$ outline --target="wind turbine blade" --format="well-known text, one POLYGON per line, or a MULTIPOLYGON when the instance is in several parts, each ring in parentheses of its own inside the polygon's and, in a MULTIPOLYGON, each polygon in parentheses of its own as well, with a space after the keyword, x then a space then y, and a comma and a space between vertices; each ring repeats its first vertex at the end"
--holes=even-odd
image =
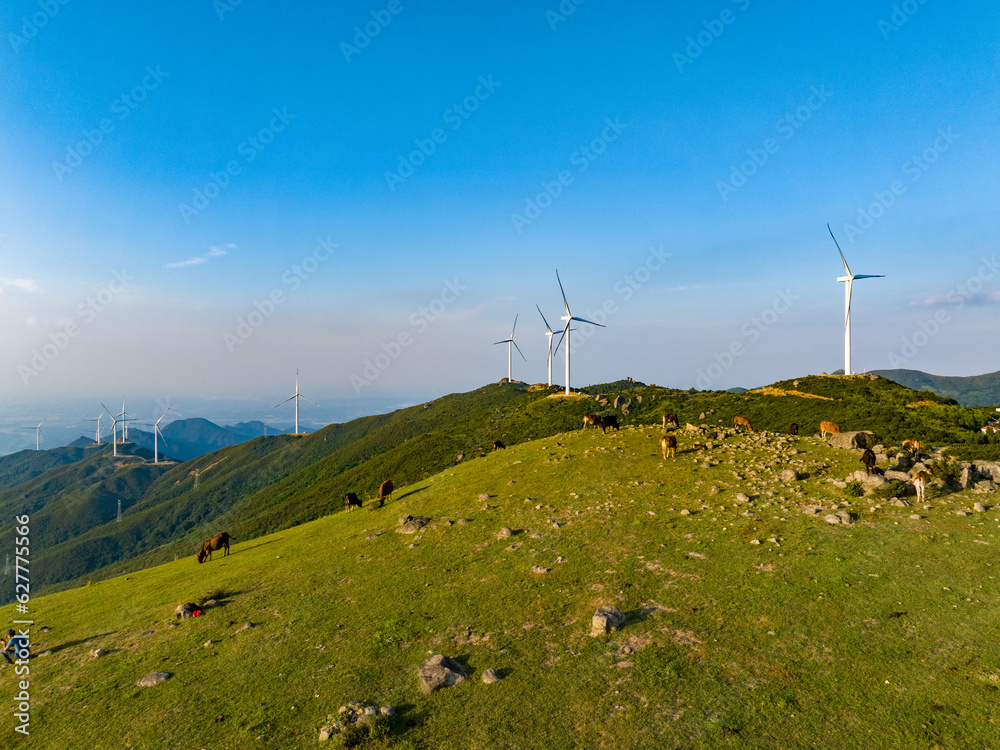
POLYGON ((512 329, 511 340, 513 340, 514 333, 516 329, 516 324, 518 316, 517 314, 516 314, 514 323, 512 329))
POLYGON ((558 352, 559 348, 567 334, 568 328, 568 322, 567 327, 563 329, 562 335, 560 337, 557 345, 553 351, 553 358, 558 352))
POLYGON ((517 350, 522 357, 523 360, 526 361, 526 359, 516 343, 512 339, 511 342, 517 350))
POLYGON ((299 398, 301 398, 318 407, 320 406, 306 397, 299 394, 299 398))
POLYGON ((544 322, 550 335, 554 333, 541 311, 539 306, 536 303, 536 308, 539 312, 544 322))
POLYGON ((494 342, 494 345, 507 343, 512 340, 510 339, 506 340, 504 340, 496 342, 494 342))
POLYGON ((571 314, 567 299, 557 270, 557 280, 559 284, 562 295, 567 316, 571 316, 571 314))
POLYGON ((607 327, 602 324, 598 324, 591 321, 576 317, 572 317, 571 320, 573 320, 587 323, 593 325, 601 327, 607 327))
POLYGON ((847 276, 852 276, 845 258, 833 233, 828 222, 828 230, 837 247, 838 251, 841 255, 847 276))
POLYGON ((291 400, 295 398, 299 394, 295 394, 276 405, 274 408, 276 408, 291 400))
POLYGON ((853 277, 854 279, 875 278, 883 278, 886 276, 884 275, 857 275, 853 277))

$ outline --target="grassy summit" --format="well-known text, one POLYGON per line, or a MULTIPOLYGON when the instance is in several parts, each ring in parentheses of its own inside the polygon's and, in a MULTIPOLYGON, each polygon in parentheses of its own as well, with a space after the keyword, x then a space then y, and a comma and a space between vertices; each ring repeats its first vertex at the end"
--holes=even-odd
MULTIPOLYGON (((387 507, 336 514, 249 541, 239 538, 230 556, 199 565, 191 557, 32 601, 34 651, 51 650, 31 661, 32 735, 20 747, 153 748, 313 748, 321 726, 337 718, 338 707, 355 700, 398 708, 384 735, 361 741, 369 748, 631 748, 638 747, 837 748, 990 747, 997 735, 1000 650, 993 635, 998 588, 994 547, 1000 542, 997 510, 960 516, 953 512, 996 497, 931 488, 927 508, 900 508, 878 498, 850 498, 829 482, 861 467, 857 456, 809 437, 717 435, 715 430, 680 432, 678 457, 661 460, 658 427, 636 427, 609 434, 577 430, 515 444, 397 488, 387 507), (416 668, 432 651, 456 658, 471 672, 469 681, 425 697, 418 688, 416 668), (600 605, 615 605, 630 616, 622 630, 603 637, 589 638, 590 617, 600 605), (175 605, 215 595, 223 604, 170 628, 175 605), (428 516, 430 524, 413 536, 393 533, 403 514, 428 516), (823 522, 835 504, 857 515, 852 527, 823 522), (173 675, 157 687, 137 688, 137 679, 157 669, 173 675), (500 672, 503 681, 488 686, 479 679, 488 667, 500 672), (710 440, 714 448, 698 454, 691 444, 710 440), (502 526, 516 531, 511 538, 497 538, 502 526), (804 478, 781 480, 789 467, 804 478)), ((9 704, 2 711, 7 731, 14 722, 9 704)))

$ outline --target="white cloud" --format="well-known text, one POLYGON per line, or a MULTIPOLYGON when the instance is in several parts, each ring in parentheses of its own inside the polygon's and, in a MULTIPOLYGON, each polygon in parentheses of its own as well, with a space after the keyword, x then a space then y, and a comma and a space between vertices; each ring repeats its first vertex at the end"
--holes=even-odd
POLYGON ((211 246, 209 250, 206 254, 197 256, 181 261, 169 263, 164 266, 167 268, 178 268, 207 263, 210 258, 221 256, 229 254, 229 250, 235 250, 237 245, 230 243, 224 246, 229 249, 223 249, 217 246, 211 246))
POLYGON ((18 290, 27 293, 31 293, 39 291, 39 286, 35 280, 25 279, 10 279, 0 276, 0 294, 6 293, 10 289, 18 290))

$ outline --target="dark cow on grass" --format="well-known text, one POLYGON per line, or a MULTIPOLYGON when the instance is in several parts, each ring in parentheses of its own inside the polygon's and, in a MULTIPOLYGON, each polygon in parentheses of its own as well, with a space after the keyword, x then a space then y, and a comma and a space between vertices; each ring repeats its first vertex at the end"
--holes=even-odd
POLYGON ((876 467, 877 461, 875 454, 870 448, 866 448, 860 460, 864 463, 867 474, 871 475, 876 467))
POLYGON ((796 437, 799 433, 799 428, 797 423, 791 423, 788 434, 796 437))
POLYGON ((616 415, 611 415, 603 417, 600 426, 602 427, 602 431, 606 433, 609 428, 612 428, 618 432, 620 426, 616 415))
POLYGON ((361 508, 362 506, 362 502, 355 493, 351 492, 346 494, 344 498, 345 512, 350 512, 354 507, 361 508))
POLYGON ((669 424, 675 427, 679 427, 679 421, 676 413, 668 413, 663 416, 663 429, 667 429, 666 428, 669 424))
POLYGON ((502 449, 505 449, 506 447, 502 441, 498 440, 494 440, 493 443, 493 449, 494 451, 502 449))
POLYGON ((199 552, 196 556, 199 564, 204 562, 206 557, 211 561, 212 551, 224 550, 224 557, 228 555, 230 550, 230 542, 233 538, 226 531, 220 534, 204 542, 199 552))

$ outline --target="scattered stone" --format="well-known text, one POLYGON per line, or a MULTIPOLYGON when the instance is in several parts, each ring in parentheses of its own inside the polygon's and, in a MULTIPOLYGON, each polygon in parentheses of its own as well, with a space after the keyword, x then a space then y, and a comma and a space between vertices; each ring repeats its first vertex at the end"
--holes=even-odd
POLYGON ((700 559, 706 559, 706 555, 700 552, 692 551, 687 553, 689 557, 700 559))
POLYGON ((980 502, 976 502, 973 507, 974 511, 981 513, 986 512, 987 508, 980 502))
POLYGON ((544 574, 550 572, 550 569, 539 566, 532 566, 530 570, 532 574, 544 574))
POLYGON ((153 630, 148 630, 140 633, 140 637, 143 637, 151 635, 155 633, 155 631, 153 630))
POLYGON ((208 648, 210 648, 215 645, 215 642, 214 642, 210 639, 203 644, 203 647, 208 648))
POLYGON ((555 562, 558 563, 562 563, 566 562, 566 558, 560 556, 558 557, 557 557, 555 562))
POLYGON ((465 525, 469 523, 470 519, 463 518, 459 518, 456 523, 459 525, 465 525))
POLYGON ((165 681, 171 677, 171 673, 156 671, 148 674, 141 678, 137 683, 137 687, 147 687, 154 686, 165 681))
POLYGON ((755 545, 759 545, 761 544, 761 540, 757 539, 752 539, 754 540, 750 540, 750 544, 755 545))
POLYGON ((844 510, 840 510, 836 515, 840 518, 843 525, 851 525, 856 521, 856 516, 848 511, 844 510))
POLYGON ((683 509, 680 511, 680 515, 684 516, 688 516, 692 514, 691 513, 688 509, 683 509))
POLYGON ((735 501, 738 503, 746 503, 750 501, 750 497, 746 494, 742 492, 736 494, 735 501))
POLYGON ((381 715, 388 716, 393 716, 397 713, 394 707, 390 705, 380 707, 379 712, 381 715))
POLYGON ((830 524, 834 525, 841 524, 841 518, 837 515, 833 514, 829 514, 824 517, 824 521, 830 524))
POLYGON ((497 682, 501 680, 500 676, 494 669, 490 668, 485 670, 482 676, 482 681, 487 684, 492 684, 497 682))
POLYGON ((101 648, 96 648, 89 651, 89 656, 96 659, 106 654, 105 650, 101 648))
POLYGON ((430 519, 425 517, 415 517, 407 515, 399 519, 395 532, 403 534, 413 534, 429 523, 430 519))
POLYGON ((254 628, 255 626, 252 622, 246 622, 235 631, 237 633, 248 631, 254 628))
POLYGON ((202 609, 212 608, 218 605, 218 601, 214 598, 206 601, 202 604, 202 609))
POLYGON ((796 481, 799 479, 799 475, 797 471, 793 469, 785 469, 781 474, 781 479, 786 482, 796 481))
POLYGON ((954 511, 954 515, 961 517, 966 517, 970 515, 967 511, 959 509, 959 510, 954 511))
POLYGON ((508 527, 502 527, 497 535, 499 539, 504 539, 509 538, 513 536, 513 531, 508 527))
POLYGON ((441 688, 458 684, 464 681, 468 676, 462 665, 445 655, 437 654, 426 659, 418 668, 418 673, 420 688, 425 694, 429 694, 441 688))
POLYGON ((908 517, 912 520, 920 520, 922 517, 918 514, 914 513, 908 517))
POLYGON ((478 496, 478 500, 482 502, 485 502, 489 500, 490 496, 488 493, 480 493, 478 496))
POLYGON ((616 607, 612 606, 602 606, 597 609, 592 617, 590 637, 597 637, 617 630, 625 623, 626 615, 616 607))
POLYGON ((895 498, 892 502, 893 506, 902 508, 911 507, 912 504, 907 500, 900 498, 895 498))

